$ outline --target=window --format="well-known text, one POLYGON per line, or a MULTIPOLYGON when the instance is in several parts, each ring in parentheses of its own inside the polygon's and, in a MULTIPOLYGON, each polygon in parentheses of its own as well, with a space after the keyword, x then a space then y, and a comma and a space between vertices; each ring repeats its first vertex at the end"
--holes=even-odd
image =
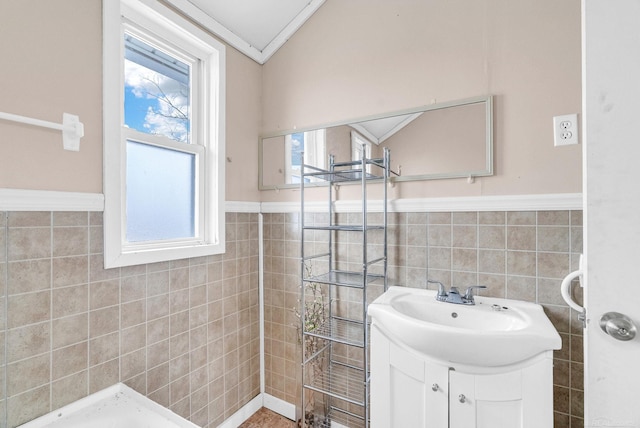
MULTIPOLYGON (((326 169, 327 160, 326 145, 326 133, 325 129, 318 129, 318 130, 289 134, 285 136, 285 183, 300 183, 302 164, 312 165, 318 168, 326 169)), ((318 178, 310 177, 306 181, 321 181, 318 178)))
POLYGON ((224 46, 159 3, 143 3, 138 0, 123 0, 119 2, 103 2, 104 32, 104 177, 105 209, 104 217, 105 267, 115 267, 214 254, 224 252, 224 46))

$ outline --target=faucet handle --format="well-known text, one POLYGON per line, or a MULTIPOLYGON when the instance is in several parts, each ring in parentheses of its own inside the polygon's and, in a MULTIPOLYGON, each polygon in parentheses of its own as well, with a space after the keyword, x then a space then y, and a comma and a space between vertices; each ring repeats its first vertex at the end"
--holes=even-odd
POLYGON ((437 284, 438 286, 438 291, 436 297, 437 300, 442 300, 446 299, 447 295, 447 293, 445 287, 442 282, 437 281, 428 279, 427 280, 428 283, 437 284))
POLYGON ((471 286, 467 288, 465 293, 464 298, 468 300, 473 300, 473 293, 474 289, 486 289, 487 287, 483 285, 478 285, 474 286, 471 286))

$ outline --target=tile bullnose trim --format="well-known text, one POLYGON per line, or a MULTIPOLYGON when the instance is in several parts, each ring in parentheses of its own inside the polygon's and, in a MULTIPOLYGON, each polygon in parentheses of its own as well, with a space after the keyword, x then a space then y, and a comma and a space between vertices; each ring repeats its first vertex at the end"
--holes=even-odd
MULTIPOLYGON (((579 210, 583 209, 583 193, 569 193, 567 194, 547 194, 437 198, 402 199, 390 200, 388 208, 390 212, 487 211, 530 211, 579 210)), ((90 193, 12 189, 0 189, 0 211, 104 211, 104 195, 100 193, 90 193)), ((226 201, 225 208, 227 212, 257 213, 276 213, 299 212, 301 204, 297 201, 287 202, 226 201)), ((362 201, 356 200, 335 201, 336 212, 360 212, 362 201)), ((309 211, 322 212, 327 210, 325 202, 308 202, 309 211)), ((382 211, 381 201, 370 201, 370 208, 374 211, 382 211)))
MULTIPOLYGON (((392 212, 451 212, 474 211, 542 211, 579 210, 583 209, 583 193, 570 193, 568 194, 546 194, 464 197, 398 199, 389 201, 388 210, 392 212)), ((261 213, 277 213, 300 212, 300 202, 262 202, 261 207, 261 213)), ((357 200, 335 201, 335 212, 361 212, 361 201, 357 200)), ((327 210, 326 202, 307 202, 305 206, 305 211, 323 212, 327 210)), ((382 212, 382 204, 379 200, 370 202, 369 206, 373 212, 382 212)))
POLYGON ((246 213, 260 213, 261 206, 260 202, 238 201, 225 201, 225 212, 246 213))
MULTIPOLYGON (((40 190, 14 189, 0 188, 0 211, 91 211, 100 212, 104 211, 104 195, 101 193, 90 193, 40 190)), ((260 202, 235 201, 226 201, 225 208, 227 212, 256 213, 260 212, 260 202)))
POLYGON ((89 193, 39 190, 13 189, 5 189, 0 189, 0 210, 5 211, 104 211, 104 195, 100 193, 89 193))

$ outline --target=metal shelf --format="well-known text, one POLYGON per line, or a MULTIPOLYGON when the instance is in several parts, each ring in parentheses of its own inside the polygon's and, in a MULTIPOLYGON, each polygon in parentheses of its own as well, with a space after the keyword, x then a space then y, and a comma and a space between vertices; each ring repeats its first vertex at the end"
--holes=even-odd
POLYGON ((335 361, 330 361, 323 363, 321 359, 329 359, 328 351, 323 351, 310 360, 306 365, 320 364, 323 368, 315 371, 311 370, 311 379, 305 381, 304 387, 319 393, 325 394, 336 399, 360 406, 365 406, 365 383, 363 371, 362 369, 335 361))
POLYGON ((359 320, 353 320, 342 318, 330 318, 324 324, 313 329, 305 331, 305 335, 312 336, 331 341, 361 348, 364 347, 364 329, 363 322, 359 320))
MULTIPOLYGON (((343 170, 330 172, 328 171, 301 174, 304 180, 304 177, 314 177, 328 182, 335 183, 340 183, 358 181, 362 181, 362 171, 357 169, 351 170, 343 170)), ((367 173, 365 177, 367 180, 382 179, 385 177, 367 173)))
POLYGON ((367 225, 366 227, 362 225, 320 225, 318 226, 304 226, 304 230, 316 230, 337 231, 360 232, 374 230, 384 230, 384 226, 380 225, 367 225))
MULTIPOLYGON (((314 177, 328 182, 337 183, 357 181, 362 181, 363 177, 362 161, 351 161, 347 162, 333 162, 331 171, 315 167, 311 165, 302 164, 302 181, 304 181, 304 177, 314 177)), ((383 175, 373 174, 369 172, 364 173, 364 180, 371 180, 382 179, 389 176, 390 171, 385 166, 385 158, 377 159, 366 159, 364 164, 379 167, 383 175)))
POLYGON ((302 279, 306 282, 315 282, 325 284, 330 284, 341 286, 361 288, 366 285, 374 285, 376 284, 383 285, 379 282, 384 280, 384 275, 380 274, 373 274, 367 273, 365 282, 365 277, 363 273, 357 272, 341 271, 336 270, 323 274, 302 279))
POLYGON ((347 411, 334 406, 330 411, 328 416, 321 422, 317 426, 321 428, 335 428, 335 422, 341 426, 352 428, 361 428, 365 426, 364 417, 347 411))
MULTIPOLYGON (((362 247, 361 262, 350 261, 362 267, 358 272, 338 270, 345 260, 340 260, 342 253, 334 253, 334 241, 342 236, 337 233, 326 233, 326 241, 314 242, 311 253, 305 256, 305 232, 301 238, 301 323, 303 350, 302 379, 302 414, 313 419, 313 427, 333 427, 337 424, 351 428, 369 428, 369 324, 366 313, 368 298, 368 286, 374 285, 376 289, 382 286, 386 289, 387 259, 387 183, 391 174, 389 150, 384 149, 384 158, 345 162, 335 162, 332 155, 329 159, 329 170, 303 165, 301 184, 301 227, 303 231, 310 230, 337 232, 361 232, 362 247), (361 183, 361 224, 338 225, 333 223, 333 186, 328 186, 328 224, 305 225, 305 187, 313 184, 312 177, 334 183, 352 181, 361 183), (383 201, 382 224, 369 225, 367 221, 367 182, 371 179, 382 179, 383 201), (378 247, 368 255, 368 231, 382 231, 383 254, 378 254, 378 247), (369 174, 366 164, 380 169, 380 175, 369 174), (321 274, 311 275, 311 269, 327 270, 321 274), (372 274, 369 270, 374 264, 379 274, 372 274), (348 293, 345 288, 352 288, 348 293)), ((381 236, 376 232, 376 245, 381 236)))

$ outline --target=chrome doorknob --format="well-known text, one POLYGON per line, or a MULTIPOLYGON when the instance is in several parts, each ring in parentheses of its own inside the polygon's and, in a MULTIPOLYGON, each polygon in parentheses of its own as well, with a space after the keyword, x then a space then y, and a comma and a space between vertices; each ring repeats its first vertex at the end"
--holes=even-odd
POLYGON ((609 335, 618 340, 627 341, 634 339, 637 330, 635 325, 629 317, 623 314, 615 312, 607 312, 601 318, 599 324, 602 330, 609 335))
POLYGON ((437 392, 439 389, 439 385, 436 383, 435 382, 432 386, 432 391, 437 392))
POLYGON ((460 394, 458 398, 460 403, 465 403, 466 401, 466 396, 464 394, 460 394))

